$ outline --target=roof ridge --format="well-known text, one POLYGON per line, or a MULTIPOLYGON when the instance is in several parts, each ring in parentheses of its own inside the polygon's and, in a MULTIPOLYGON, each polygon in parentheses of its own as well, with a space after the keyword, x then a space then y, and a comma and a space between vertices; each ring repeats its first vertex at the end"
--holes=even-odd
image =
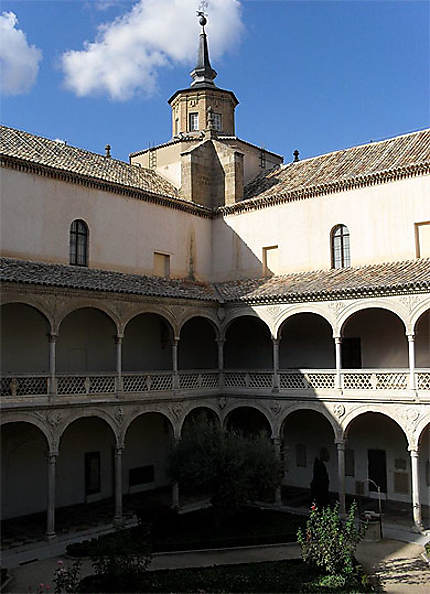
MULTIPOLYGON (((36 134, 31 133, 25 130, 4 125, 5 124, 0 124, 0 129, 5 129, 9 130, 13 132, 18 132, 39 140, 47 141, 55 144, 55 146, 59 147, 63 146, 69 148, 92 155, 103 158, 107 158, 103 154, 70 144, 66 141, 62 141, 60 142, 57 140, 36 134)), ((131 164, 126 161, 112 157, 109 157, 109 161, 119 163, 123 165, 131 166, 131 164)), ((142 168, 146 170, 153 171, 147 168, 142 168)))
POLYGON ((322 153, 309 157, 301 159, 297 162, 291 161, 287 163, 283 163, 280 167, 280 169, 285 169, 288 167, 297 165, 297 163, 304 163, 322 157, 327 157, 339 153, 344 153, 350 150, 359 148, 363 148, 367 146, 375 146, 382 143, 387 142, 409 136, 417 135, 421 133, 430 132, 430 127, 394 136, 387 137, 383 139, 375 141, 370 141, 366 143, 354 145, 340 149, 333 150, 326 153, 322 153))

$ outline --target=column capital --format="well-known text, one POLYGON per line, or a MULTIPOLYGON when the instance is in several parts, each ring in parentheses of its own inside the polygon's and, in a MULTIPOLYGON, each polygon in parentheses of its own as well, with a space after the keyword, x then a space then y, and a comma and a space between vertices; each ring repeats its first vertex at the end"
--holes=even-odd
POLYGON ((280 338, 276 337, 273 337, 272 335, 272 341, 274 345, 279 345, 280 341, 280 338))
POLYGON ((117 334, 115 337, 115 341, 117 344, 122 342, 122 341, 124 338, 124 334, 117 334))
POLYGON ((49 342, 51 342, 55 343, 58 337, 58 334, 54 333, 49 333, 48 336, 49 342))
POLYGON ((215 340, 218 345, 223 345, 225 342, 225 338, 223 338, 217 337, 215 340))
POLYGON ((121 446, 115 446, 115 454, 118 455, 122 455, 124 451, 125 448, 124 445, 119 445, 121 446))
POLYGON ((416 458, 414 457, 418 458, 419 455, 418 448, 417 446, 409 446, 408 449, 409 453, 410 451, 410 456, 416 458))
POLYGON ((413 333, 406 333, 406 335, 409 343, 410 342, 414 342, 415 340, 415 334, 413 333))
POLYGON ((335 344, 342 344, 343 336, 339 335, 334 335, 333 337, 335 344))
POLYGON ((346 445, 346 440, 339 439, 341 440, 335 440, 335 444, 338 450, 344 450, 346 445))
POLYGON ((48 463, 51 464, 55 464, 59 452, 56 450, 54 451, 49 451, 47 455, 48 463))

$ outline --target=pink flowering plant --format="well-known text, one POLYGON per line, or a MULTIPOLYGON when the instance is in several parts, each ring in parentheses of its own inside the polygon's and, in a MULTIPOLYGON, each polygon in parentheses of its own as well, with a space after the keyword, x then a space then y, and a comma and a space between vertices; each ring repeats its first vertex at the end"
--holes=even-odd
POLYGON ((357 545, 363 538, 366 528, 364 524, 357 525, 356 518, 357 505, 355 501, 351 506, 344 521, 340 516, 338 502, 334 507, 326 506, 320 509, 313 503, 305 529, 299 529, 297 535, 298 542, 301 547, 302 557, 306 563, 324 570, 329 575, 341 575, 345 576, 353 574, 356 568, 355 553, 357 545))
POLYGON ((62 594, 75 593, 77 589, 80 580, 81 560, 74 561, 71 567, 66 567, 63 561, 59 560, 57 563, 57 567, 54 573, 53 581, 54 583, 54 594, 62 594))

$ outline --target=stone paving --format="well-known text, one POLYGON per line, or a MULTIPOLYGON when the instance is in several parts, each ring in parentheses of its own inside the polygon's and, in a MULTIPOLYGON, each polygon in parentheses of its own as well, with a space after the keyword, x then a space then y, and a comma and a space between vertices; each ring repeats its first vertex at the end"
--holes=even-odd
MULTIPOLYGON (((419 557, 423 549, 421 544, 400 542, 399 540, 387 539, 377 543, 361 543, 357 555, 360 562, 380 579, 385 592, 396 594, 428 594, 430 590, 430 567, 419 557)), ((151 570, 206 566, 300 558, 300 549, 296 544, 286 544, 220 550, 155 554, 151 566, 151 570)), ((48 584, 52 587, 52 578, 59 559, 64 560, 65 564, 72 563, 60 554, 46 559, 19 566, 12 571, 14 579, 8 591, 15 594, 26 594, 37 591, 39 584, 48 584)), ((91 563, 86 559, 82 565, 81 577, 92 573, 91 563)), ((423 538, 418 536, 416 540, 423 543, 423 538)))

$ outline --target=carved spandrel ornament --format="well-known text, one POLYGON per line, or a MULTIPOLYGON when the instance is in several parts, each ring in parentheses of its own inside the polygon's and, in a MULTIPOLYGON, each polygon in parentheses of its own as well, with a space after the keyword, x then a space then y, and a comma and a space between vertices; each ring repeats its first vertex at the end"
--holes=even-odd
POLYGON ((275 322, 280 314, 281 310, 281 307, 278 305, 269 305, 266 310, 272 321, 275 322))
POLYGON ((280 412, 282 408, 280 402, 278 401, 274 401, 269 407, 271 411, 275 416, 279 415, 280 412))
POLYGON ((420 295, 413 295, 409 294, 411 295, 404 295, 400 297, 400 301, 405 308, 407 309, 408 313, 411 313, 416 306, 418 304, 419 304, 422 298, 420 295))
POLYGON ((416 428, 421 417, 420 412, 416 407, 410 407, 403 411, 403 416, 406 428, 409 433, 415 433, 416 428))
POLYGON ((227 403, 227 398, 225 396, 221 396, 223 397, 218 398, 218 405, 221 410, 224 409, 227 403))
POLYGON ((183 403, 179 402, 170 407, 170 410, 175 419, 178 421, 181 416, 184 410, 184 406, 183 403))
POLYGON ((337 403, 333 405, 333 413, 335 417, 339 419, 341 418, 345 415, 346 409, 345 411, 345 406, 341 403, 337 403))
POLYGON ((114 417, 117 423, 120 425, 122 424, 124 416, 124 409, 121 407, 117 407, 114 413, 114 417))
POLYGON ((54 412, 49 412, 46 416, 46 422, 54 429, 56 429, 62 422, 64 418, 63 414, 57 411, 52 411, 54 412))
POLYGON ((328 302, 328 307, 334 314, 337 319, 340 315, 341 315, 344 310, 346 306, 345 303, 338 301, 328 302))

